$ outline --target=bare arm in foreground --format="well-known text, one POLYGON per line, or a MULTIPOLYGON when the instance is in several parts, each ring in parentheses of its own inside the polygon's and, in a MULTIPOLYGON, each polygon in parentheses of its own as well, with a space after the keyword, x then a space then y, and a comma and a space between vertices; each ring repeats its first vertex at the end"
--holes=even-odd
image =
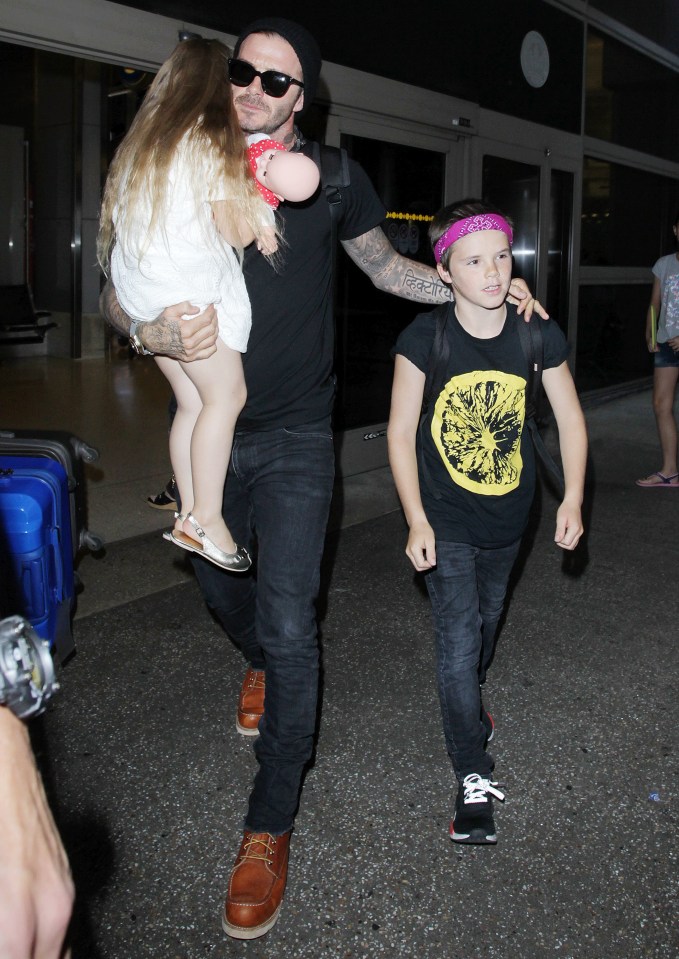
POLYGON ((0 956, 6 959, 68 959, 70 952, 63 954, 63 945, 72 910, 74 891, 67 858, 47 802, 42 782, 35 763, 26 727, 7 707, 0 707, 0 753, 2 768, 0 779, 0 819, 3 825, 3 837, 0 846, 0 956))

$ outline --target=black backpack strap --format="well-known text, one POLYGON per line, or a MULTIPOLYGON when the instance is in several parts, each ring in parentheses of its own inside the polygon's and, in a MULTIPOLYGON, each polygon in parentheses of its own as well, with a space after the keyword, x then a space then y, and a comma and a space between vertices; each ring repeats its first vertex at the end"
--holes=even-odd
POLYGON ((446 332, 449 312, 447 304, 435 309, 436 323, 434 337, 430 354, 423 395, 423 404, 422 409, 423 413, 427 411, 431 402, 434 389, 444 372, 450 356, 450 347, 446 332))
POLYGON ((350 174, 347 150, 325 145, 319 147, 320 158, 321 184, 331 209, 331 215, 335 221, 340 213, 340 206, 342 199, 342 189, 350 185, 350 174))
POLYGON ((342 148, 337 148, 325 145, 320 145, 320 154, 321 185, 326 195, 331 218, 332 270, 333 285, 335 283, 338 249, 337 237, 339 220, 341 212, 342 190, 350 184, 350 177, 347 151, 342 148))
POLYGON ((542 379, 544 350, 542 332, 539 318, 532 317, 530 322, 526 323, 522 316, 517 316, 517 329, 523 352, 527 362, 528 372, 526 390, 526 419, 535 419, 537 415, 542 379))
POLYGON ((527 364, 526 396, 525 401, 525 426, 529 430, 535 450, 548 473, 554 487, 562 499, 565 491, 565 483, 563 473, 547 449, 540 434, 537 421, 537 413, 541 389, 544 358, 544 343, 540 317, 534 315, 528 324, 522 316, 517 316, 517 330, 527 364))
POLYGON ((529 431, 536 451, 543 465, 548 472, 550 479, 555 490, 562 500, 565 493, 565 480, 561 469, 551 455, 544 442, 540 434, 537 422, 534 418, 526 419, 525 424, 529 431))
POLYGON ((350 177, 349 160, 347 152, 344 148, 337 148, 312 142, 312 158, 319 167, 321 175, 321 186, 326 196, 330 211, 332 232, 333 254, 336 249, 337 227, 341 211, 342 189, 350 185, 350 177))
POLYGON ((337 353, 337 336, 336 321, 334 317, 335 310, 336 292, 335 288, 337 268, 337 245, 338 226, 341 213, 342 190, 350 185, 350 177, 349 160, 347 152, 344 148, 338 148, 315 142, 311 143, 312 151, 312 158, 319 168, 321 175, 321 188, 325 192, 331 219, 331 275, 335 354, 337 353))
POLYGON ((422 410, 418 430, 418 443, 420 450, 419 462, 422 475, 432 496, 437 499, 441 498, 440 492, 435 488, 422 453, 422 435, 430 406, 436 395, 436 389, 440 390, 442 377, 444 376, 450 355, 450 346, 446 331, 451 304, 445 304, 436 308, 434 312, 436 319, 435 332, 429 359, 423 394, 422 410))

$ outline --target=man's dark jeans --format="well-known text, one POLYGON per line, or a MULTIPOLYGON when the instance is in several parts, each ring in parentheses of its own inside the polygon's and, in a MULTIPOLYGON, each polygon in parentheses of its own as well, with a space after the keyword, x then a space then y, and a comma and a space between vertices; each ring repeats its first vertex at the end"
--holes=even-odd
POLYGON ((256 575, 225 572, 198 558, 193 565, 207 603, 254 670, 266 670, 265 713, 254 749, 260 766, 249 801, 245 829, 279 835, 292 827, 304 770, 312 754, 316 721, 319 671, 319 655, 315 603, 319 587, 321 561, 334 481, 334 447, 330 423, 325 420, 297 427, 264 431, 237 431, 234 441, 231 464, 225 488, 224 517, 235 540, 256 552, 256 575))
POLYGON ((434 616, 437 662, 437 676, 446 745, 457 778, 461 781, 471 772, 488 777, 494 768, 492 758, 485 750, 487 731, 481 719, 480 685, 485 681, 487 668, 492 658, 498 624, 502 614, 509 576, 521 545, 519 540, 506 548, 486 549, 462 543, 436 541, 437 566, 425 576, 434 616))

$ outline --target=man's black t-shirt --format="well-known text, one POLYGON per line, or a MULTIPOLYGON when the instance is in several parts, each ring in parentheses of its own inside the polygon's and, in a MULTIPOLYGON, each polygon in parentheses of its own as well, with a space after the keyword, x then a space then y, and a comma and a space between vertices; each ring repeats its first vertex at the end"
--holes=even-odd
MULTIPOLYGON (((425 512, 438 540, 467 543, 487 548, 504 547, 519 538, 525 529, 535 486, 535 458, 529 431, 524 429, 527 364, 517 330, 517 323, 524 322, 513 305, 507 304, 507 316, 501 333, 489 339, 479 339, 466 332, 456 318, 454 306, 450 304, 446 330, 451 353, 441 387, 438 383, 422 430, 419 454, 421 495, 425 512)), ((434 312, 419 315, 400 335, 393 352, 403 355, 427 376, 436 323, 434 312)), ((568 348, 562 332, 553 321, 543 321, 544 369, 558 367, 567 358, 568 348)))
MULTIPOLYGON (((248 398, 236 428, 260 430, 295 426, 329 417, 334 399, 334 381, 332 375, 334 336, 332 313, 332 245, 330 212, 325 193, 320 189, 311 200, 301 203, 281 203, 277 214, 282 220, 284 241, 278 271, 252 246, 246 251, 244 273, 252 308, 253 322, 247 351, 243 359, 248 398)), ((350 161, 350 185, 342 188, 341 212, 337 230, 338 240, 353 240, 382 223, 386 211, 365 173, 357 163, 350 161)), ((305 144, 302 151, 311 156, 311 144, 305 144)))

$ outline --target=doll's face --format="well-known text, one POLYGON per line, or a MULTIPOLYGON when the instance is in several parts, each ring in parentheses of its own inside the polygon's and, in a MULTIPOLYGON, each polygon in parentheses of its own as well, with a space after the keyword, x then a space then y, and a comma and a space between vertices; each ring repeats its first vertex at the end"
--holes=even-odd
POLYGON ((299 153, 290 153, 284 150, 265 150, 257 164, 256 178, 277 196, 279 200, 298 202, 308 199, 318 187, 320 178, 318 166, 311 159, 299 153))
MULTIPOLYGON (((284 142, 284 136, 292 131, 295 113, 302 109, 304 98, 303 90, 294 83, 282 98, 275 98, 263 92, 260 79, 257 75, 248 87, 232 86, 233 99, 242 129, 247 133, 264 133, 284 142)), ((259 71, 274 70, 299 80, 303 80, 301 65, 291 45, 281 37, 255 33, 245 38, 239 50, 238 58, 247 61, 259 71)))

